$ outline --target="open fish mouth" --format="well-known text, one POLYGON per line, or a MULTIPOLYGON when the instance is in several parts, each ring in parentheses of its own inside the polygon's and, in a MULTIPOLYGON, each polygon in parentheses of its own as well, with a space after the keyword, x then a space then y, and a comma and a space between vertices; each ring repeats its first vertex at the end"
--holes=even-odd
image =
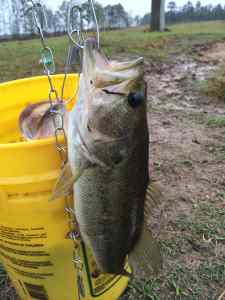
POLYGON ((144 70, 143 65, 145 60, 141 57, 131 61, 120 62, 107 60, 108 59, 97 46, 97 43, 95 39, 89 39, 85 41, 84 56, 84 61, 83 70, 84 76, 88 78, 90 84, 96 88, 103 89, 105 92, 117 94, 127 94, 127 90, 130 90, 135 87, 137 81, 141 80, 143 78, 144 70))

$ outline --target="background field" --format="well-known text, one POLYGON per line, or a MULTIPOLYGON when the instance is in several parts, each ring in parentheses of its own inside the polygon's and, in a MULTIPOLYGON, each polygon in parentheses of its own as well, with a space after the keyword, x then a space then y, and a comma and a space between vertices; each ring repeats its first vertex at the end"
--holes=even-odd
MULTIPOLYGON (((153 277, 145 282, 135 280, 131 282, 127 292, 122 299, 136 300, 141 299, 163 300, 168 299, 209 300, 218 299, 225 289, 225 161, 225 81, 224 76, 225 54, 225 22, 210 22, 186 23, 169 27, 169 31, 164 33, 150 33, 144 28, 132 29, 102 33, 102 46, 107 54, 115 58, 122 58, 140 55, 145 57, 146 80, 148 84, 148 96, 149 120, 151 136, 151 176, 159 185, 165 196, 165 200, 159 208, 154 211, 150 226, 162 247, 164 259, 164 269, 158 277, 153 277)), ((39 63, 41 45, 39 40, 0 43, 0 81, 4 81, 42 74, 42 68, 39 63)), ((63 70, 67 41, 66 37, 49 39, 49 44, 54 48, 58 73, 63 70)), ((12 290, 6 287, 5 275, 0 276, 0 282, 4 288, 0 292, 0 299, 14 299, 12 290)))
MULTIPOLYGON (((116 31, 111 31, 101 34, 102 45, 107 54, 115 57, 123 55, 127 56, 132 55, 143 55, 154 62, 165 60, 170 58, 171 54, 175 54, 185 53, 190 54, 194 45, 199 45, 225 38, 225 22, 221 21, 205 22, 187 23, 176 25, 169 27, 169 31, 165 33, 152 33, 148 32, 147 28, 138 28, 116 31)), ((0 81, 10 80, 30 76, 42 74, 42 67, 39 63, 41 47, 40 40, 36 40, 0 43, 0 81)), ((66 37, 49 38, 49 45, 53 47, 56 60, 57 72, 63 71, 66 50, 68 41, 66 37)))

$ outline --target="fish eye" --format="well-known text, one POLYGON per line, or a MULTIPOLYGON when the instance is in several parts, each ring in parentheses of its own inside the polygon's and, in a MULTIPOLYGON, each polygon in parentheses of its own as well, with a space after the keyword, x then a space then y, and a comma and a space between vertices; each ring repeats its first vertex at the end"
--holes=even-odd
POLYGON ((144 101, 145 97, 143 92, 131 92, 128 96, 128 101, 129 105, 133 108, 136 108, 140 106, 144 101))
POLYGON ((112 156, 112 160, 115 165, 117 165, 123 160, 123 156, 121 154, 117 153, 112 156))
POLYGON ((92 132, 92 130, 89 124, 87 126, 88 131, 91 132, 92 132))

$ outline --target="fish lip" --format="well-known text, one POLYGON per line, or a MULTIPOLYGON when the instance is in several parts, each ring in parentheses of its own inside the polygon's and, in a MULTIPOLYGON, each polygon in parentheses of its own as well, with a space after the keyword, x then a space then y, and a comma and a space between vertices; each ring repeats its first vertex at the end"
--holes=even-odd
POLYGON ((103 88, 102 91, 109 95, 114 95, 123 96, 127 96, 127 94, 126 93, 116 92, 111 91, 106 88, 103 88))
MULTIPOLYGON (((142 76, 144 72, 143 68, 144 64, 144 58, 140 57, 136 59, 130 60, 121 63, 119 62, 109 60, 104 54, 98 46, 97 40, 94 38, 89 38, 85 41, 84 48, 83 71, 84 76, 87 80, 86 86, 90 88, 96 88, 103 89, 107 92, 111 87, 121 84, 126 81, 129 82, 137 82, 142 76)), ((118 93, 118 95, 125 95, 128 93, 118 93)))

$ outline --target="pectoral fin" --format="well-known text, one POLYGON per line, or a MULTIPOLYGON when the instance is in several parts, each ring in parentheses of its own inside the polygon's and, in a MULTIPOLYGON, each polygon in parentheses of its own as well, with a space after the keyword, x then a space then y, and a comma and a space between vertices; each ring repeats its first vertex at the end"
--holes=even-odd
POLYGON ((62 172, 59 177, 53 190, 52 197, 51 195, 50 201, 60 198, 72 195, 73 191, 73 186, 76 181, 80 178, 84 170, 85 169, 76 170, 75 174, 74 172, 73 174, 69 163, 67 163, 62 170, 62 172))

